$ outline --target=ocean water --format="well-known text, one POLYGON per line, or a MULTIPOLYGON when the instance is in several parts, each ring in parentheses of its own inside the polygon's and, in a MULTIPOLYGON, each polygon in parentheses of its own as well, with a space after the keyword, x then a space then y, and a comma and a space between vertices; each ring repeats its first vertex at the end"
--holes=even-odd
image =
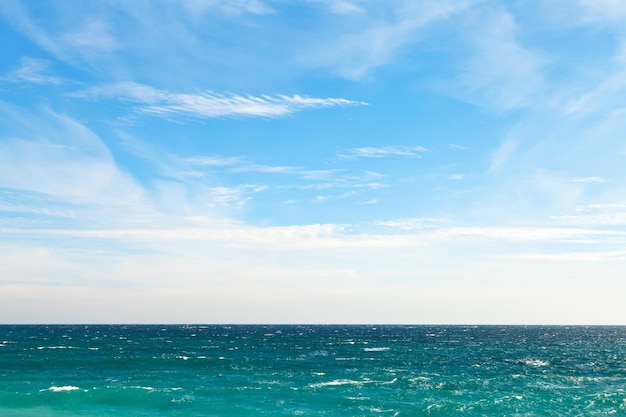
POLYGON ((579 416, 626 415, 626 327, 459 326, 236 326, 122 326, 4 326, 0 326, 0 417, 157 416, 579 416))

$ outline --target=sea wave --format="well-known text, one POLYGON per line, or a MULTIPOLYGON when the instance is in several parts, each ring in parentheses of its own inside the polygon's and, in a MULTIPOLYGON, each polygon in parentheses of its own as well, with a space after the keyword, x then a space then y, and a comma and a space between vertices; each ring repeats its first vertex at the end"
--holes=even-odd
POLYGON ((372 382, 370 381, 362 381, 346 379, 339 379, 331 381, 309 384, 310 389, 311 388, 319 388, 331 386, 352 385, 361 385, 368 382, 372 382))
POLYGON ((389 381, 380 381, 367 379, 363 380, 339 379, 324 382, 309 384, 308 387, 311 388, 319 388, 337 386, 348 385, 361 386, 365 384, 378 384, 385 385, 392 384, 397 382, 397 377, 389 381))
POLYGON ((155 389, 154 387, 148 386, 140 386, 137 385, 133 386, 124 387, 122 388, 139 389, 147 391, 154 391, 155 389))
POLYGON ((538 367, 542 367, 550 365, 551 364, 547 361, 545 361, 537 359, 525 359, 521 362, 524 364, 530 366, 538 367))
POLYGON ((76 386, 68 385, 66 386, 52 386, 46 389, 43 389, 39 391, 42 392, 47 391, 56 392, 63 392, 80 390, 80 388, 76 386))
POLYGON ((78 347, 74 346, 66 346, 60 345, 58 346, 39 346, 38 345, 37 350, 52 349, 50 350, 63 349, 79 349, 78 347))

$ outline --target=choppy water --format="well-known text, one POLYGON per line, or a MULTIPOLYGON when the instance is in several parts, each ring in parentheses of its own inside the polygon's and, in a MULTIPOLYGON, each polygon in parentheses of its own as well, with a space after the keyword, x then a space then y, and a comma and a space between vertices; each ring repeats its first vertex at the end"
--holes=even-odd
POLYGON ((626 327, 373 326, 0 326, 0 417, 157 416, 485 416, 573 416, 626 415, 626 327))

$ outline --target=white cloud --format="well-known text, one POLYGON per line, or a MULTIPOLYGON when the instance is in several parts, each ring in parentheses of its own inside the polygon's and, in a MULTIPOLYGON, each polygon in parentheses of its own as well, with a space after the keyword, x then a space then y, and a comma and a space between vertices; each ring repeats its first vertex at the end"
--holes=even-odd
POLYGON ((344 15, 358 14, 365 13, 365 9, 359 5, 362 1, 336 0, 307 0, 312 3, 317 3, 321 4, 325 6, 333 13, 344 15))
POLYGON ((248 162, 247 158, 239 156, 230 156, 226 157, 222 156, 211 155, 207 156, 199 156, 184 158, 180 161, 195 167, 204 168, 223 168, 227 171, 233 173, 246 173, 253 172, 267 174, 290 175, 294 175, 306 180, 318 180, 332 177, 344 170, 340 169, 314 170, 296 166, 266 165, 248 162))
POLYGON ((17 69, 11 72, 1 79, 11 82, 39 84, 50 84, 57 85, 62 82, 61 78, 53 76, 47 74, 49 66, 49 62, 45 60, 37 59, 25 56, 20 59, 21 66, 17 69))
POLYGON ((604 21, 621 24, 623 23, 623 19, 626 18, 626 4, 620 0, 579 0, 579 3, 587 10, 582 15, 583 19, 591 21, 604 21))
POLYGON ((234 187, 226 187, 224 186, 212 187, 208 189, 208 196, 210 199, 209 207, 216 207, 221 206, 230 207, 236 209, 240 209, 244 207, 245 203, 251 200, 251 195, 258 193, 266 189, 267 187, 261 185, 249 184, 244 184, 234 187))
MULTIPOLYGON (((403 233, 410 232, 420 241, 432 243, 439 242, 471 241, 525 242, 541 242, 548 243, 552 242, 589 243, 604 241, 620 242, 626 239, 626 232, 618 229, 597 228, 594 226, 604 226, 610 223, 598 223, 588 222, 584 228, 579 225, 565 227, 550 227, 528 226, 509 227, 503 226, 448 226, 449 222, 436 218, 404 218, 392 220, 374 222, 373 225, 394 230, 398 230, 403 233)), ((623 220, 626 215, 625 206, 619 206, 613 210, 621 210, 623 220)), ((558 217, 559 220, 565 221, 573 219, 569 217, 558 217)))
POLYGON ((120 47, 118 42, 113 35, 110 34, 109 29, 103 20, 92 19, 81 22, 81 27, 77 30, 63 33, 56 41, 61 44, 68 50, 80 51, 84 55, 91 55, 97 53, 108 53, 120 47))
POLYGON ((262 117, 280 117, 307 109, 355 105, 364 105, 364 103, 351 101, 346 99, 328 98, 310 98, 298 96, 263 96, 259 97, 249 96, 225 95, 208 92, 196 94, 178 94, 168 95, 163 105, 148 106, 138 109, 145 113, 159 115, 177 114, 201 117, 243 116, 262 117))
POLYGON ((543 101, 538 98, 544 94, 544 82, 542 70, 546 63, 546 58, 539 52, 523 46, 517 39, 517 26, 513 16, 503 12, 484 15, 476 22, 476 27, 469 33, 473 48, 472 56, 465 64, 461 78, 462 88, 465 94, 461 97, 467 101, 504 111, 522 107, 535 107, 543 101))
MULTIPOLYGON (((296 320, 300 322, 416 322, 466 322, 551 323, 585 318, 574 315, 594 291, 623 288, 624 232, 578 228, 504 227, 442 227, 439 219, 400 219, 387 222, 392 229, 405 223, 409 230, 380 233, 355 233, 351 225, 315 224, 299 226, 255 227, 223 219, 191 217, 189 227, 169 228, 0 230, 0 234, 9 243, 0 248, 0 276, 15 276, 17 280, 4 284, 0 297, 0 314, 6 321, 14 317, 34 322, 42 318, 24 306, 55 307, 46 320, 68 321, 80 306, 82 319, 91 322, 116 321, 155 322, 172 321, 239 322, 296 320), (77 250, 32 250, 41 242, 62 241, 71 243, 77 250), (561 304, 554 308, 554 296, 576 297, 571 307, 561 304), (542 313, 529 315, 522 307, 532 302, 542 313), (373 301, 384 307, 384 314, 370 312, 373 301), (445 315, 434 313, 436 306, 447 306, 445 315), (563 241, 570 242, 570 252, 561 252, 563 241), (588 244, 600 239, 603 248, 588 244), (606 261, 616 264, 613 269, 605 269, 606 261), (115 249, 93 251, 90 247, 115 249), (488 315, 498 310, 498 318, 488 315), (349 310, 344 301, 350 296, 349 310), (110 299, 118 300, 112 309, 110 299), (272 312, 262 305, 272 305, 272 312), (320 300, 326 308, 319 310, 320 300)), ((596 299, 608 302, 623 313, 622 292, 615 290, 596 299)), ((585 320, 602 324, 621 316, 591 315, 585 320)))
POLYGON ((495 258, 503 259, 527 261, 540 261, 563 262, 604 262, 612 260, 626 260, 626 251, 620 251, 598 252, 587 252, 555 253, 525 253, 521 254, 499 255, 495 258))
POLYGON ((432 23, 446 18, 467 8, 470 1, 423 1, 418 3, 406 1, 399 5, 390 3, 376 7, 363 8, 365 13, 351 14, 359 19, 349 22, 354 29, 346 34, 346 22, 342 21, 336 28, 330 27, 324 29, 328 36, 320 40, 319 45, 305 48, 307 54, 301 56, 299 61, 306 66, 317 68, 329 68, 340 76, 352 80, 361 80, 369 78, 374 69, 391 63, 418 39, 420 30, 432 23))
POLYGON ((182 93, 172 93, 140 84, 129 82, 124 82, 90 89, 72 94, 73 96, 91 99, 96 99, 102 97, 133 101, 139 104, 135 108, 136 112, 164 117, 175 116, 205 118, 228 117, 259 117, 274 118, 286 116, 302 110, 346 106, 361 106, 367 103, 338 98, 314 98, 297 95, 289 96, 282 95, 270 96, 244 96, 232 94, 221 94, 212 92, 182 93))
MULTIPOLYGON (((9 213, 31 214, 37 216, 47 216, 59 218, 76 219, 80 216, 76 211, 63 207, 53 207, 50 202, 40 198, 32 198, 32 195, 25 196, 20 193, 12 192, 12 196, 5 190, 0 190, 0 212, 9 213)), ((2 219, 8 222, 7 219, 2 219)))
POLYGON ((424 230, 429 228, 440 227, 441 221, 440 219, 428 218, 403 218, 399 219, 382 221, 377 221, 372 224, 375 226, 380 226, 385 228, 396 229, 404 231, 410 231, 412 230, 417 231, 424 230))
POLYGON ((64 200, 70 200, 77 203, 118 204, 139 203, 143 197, 143 190, 127 175, 118 168, 107 147, 97 135, 75 120, 69 117, 49 112, 38 117, 18 108, 3 106, 11 120, 7 125, 13 130, 12 136, 2 138, 0 145, 0 186, 12 189, 34 192, 64 200))
POLYGON ((496 173, 500 171, 503 167, 510 159, 514 154, 518 147, 518 142, 509 135, 501 144, 498 149, 493 152, 491 158, 491 163, 488 169, 488 173, 496 173))
POLYGON ((391 145, 390 146, 374 147, 365 147, 349 149, 344 153, 337 155, 341 158, 347 159, 360 157, 375 158, 379 158, 396 156, 413 157, 421 157, 421 153, 427 152, 427 149, 421 146, 391 145))
POLYGON ((331 198, 330 196, 326 195, 318 195, 311 200, 311 203, 316 204, 322 204, 328 202, 331 198))
POLYGON ((364 201, 359 204, 368 205, 373 205, 378 203, 378 200, 376 199, 369 199, 371 200, 364 201))
MULTIPOLYGON (((301 226, 267 227, 260 227, 248 226, 235 222, 222 219, 206 218, 197 219, 191 218, 195 224, 193 228, 130 229, 78 229, 14 230, 4 229, 8 234, 38 236, 64 236, 79 237, 91 239, 111 239, 115 240, 164 242, 173 241, 216 241, 235 246, 249 245, 253 246, 274 244, 281 246, 291 247, 295 249, 303 247, 317 247, 332 240, 341 241, 336 236, 341 230, 341 226, 328 224, 317 224, 301 226), (199 220, 202 227, 198 227, 199 220)), ((215 191, 227 196, 231 195, 231 190, 224 188, 215 191)))
MULTIPOLYGON (((337 175, 339 171, 334 171, 330 170, 326 172, 323 171, 319 174, 308 176, 303 176, 303 178, 314 180, 328 180, 325 182, 296 186, 300 189, 313 189, 322 190, 336 188, 370 189, 375 190, 389 187, 388 185, 380 182, 382 175, 375 172, 367 171, 358 175, 337 175)), ((311 172, 316 173, 316 171, 311 172)))
MULTIPOLYGON (((373 226, 380 226, 393 230, 381 233, 357 232, 364 225, 316 224, 293 226, 251 226, 225 219, 200 217, 188 217, 193 227, 162 228, 76 229, 16 229, 6 228, 2 230, 5 237, 36 238, 68 237, 136 242, 151 242, 155 243, 177 241, 183 242, 206 241, 237 247, 262 247, 286 250, 295 250, 311 248, 398 247, 416 247, 455 243, 465 243, 498 242, 503 244, 526 243, 544 244, 557 243, 587 244, 601 242, 605 244, 620 244, 626 241, 626 231, 620 230, 574 227, 518 227, 442 226, 438 219, 404 219, 376 222, 373 226)), ((249 185, 249 190, 222 187, 214 189, 215 193, 224 196, 224 204, 236 204, 241 199, 240 192, 258 192, 262 190, 249 185)), ((327 201, 326 196, 318 196, 317 204, 327 201)))
POLYGON ((183 0, 182 5, 190 14, 195 15, 200 14, 202 15, 217 12, 228 15, 251 14, 257 14, 261 15, 275 12, 275 11, 264 2, 259 0, 231 0, 226 2, 219 0, 183 0))
POLYGON ((554 216, 553 219, 570 224, 578 225, 593 226, 626 225, 626 204, 593 204, 589 205, 576 207, 573 213, 560 216, 554 216))
POLYGON ((432 238, 434 239, 447 241, 461 239, 481 239, 507 242, 588 242, 607 241, 612 238, 621 241, 626 240, 626 232, 619 230, 610 230, 586 228, 530 227, 453 227, 451 228, 441 228, 432 232, 432 238))
POLYGON ((245 164, 232 168, 231 172, 237 172, 241 173, 248 172, 254 172, 270 174, 300 174, 306 171, 301 168, 290 166, 271 166, 256 164, 245 164))
POLYGON ((89 59, 103 56, 117 49, 120 45, 115 37, 111 33, 106 20, 94 19, 84 15, 80 16, 76 15, 74 17, 81 20, 71 22, 71 25, 63 25, 67 22, 57 22, 58 26, 53 30, 49 30, 30 17, 28 11, 18 2, 0 2, 0 12, 6 16, 7 20, 27 37, 60 60, 72 63, 77 59, 89 59))
POLYGON ((183 159, 183 162, 196 166, 211 167, 223 167, 227 166, 240 165, 243 161, 243 157, 231 157, 209 156, 197 156, 183 159))
POLYGON ((583 178, 578 178, 573 180, 573 182, 582 183, 605 183, 611 181, 603 177, 581 177, 583 178))
POLYGON ((568 115, 584 115, 597 112, 608 113, 622 110, 623 106, 623 96, 626 90, 626 40, 622 39, 621 44, 614 55, 605 61, 605 65, 602 66, 602 71, 594 70, 595 79, 578 88, 581 92, 577 97, 565 102, 563 106, 563 111, 568 115))

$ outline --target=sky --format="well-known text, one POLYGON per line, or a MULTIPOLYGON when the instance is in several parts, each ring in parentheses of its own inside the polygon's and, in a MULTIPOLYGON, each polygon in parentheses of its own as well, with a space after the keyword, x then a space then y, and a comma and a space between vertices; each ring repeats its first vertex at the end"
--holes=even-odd
POLYGON ((626 85, 626 3, 618 0, 482 1, 253 0, 79 1, 0 1, 0 323, 378 323, 417 324, 626 324, 626 85))

